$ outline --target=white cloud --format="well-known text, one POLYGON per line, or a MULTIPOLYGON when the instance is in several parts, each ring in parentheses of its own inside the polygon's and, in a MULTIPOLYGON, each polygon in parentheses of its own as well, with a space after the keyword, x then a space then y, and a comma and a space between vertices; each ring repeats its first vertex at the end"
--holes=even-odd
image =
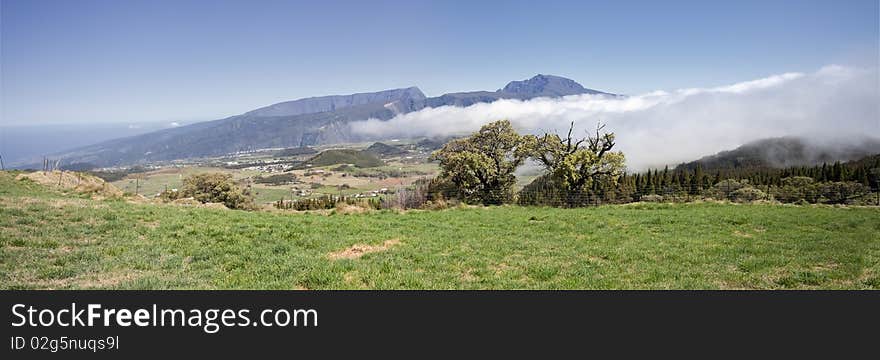
POLYGON ((172 122, 168 125, 171 127, 177 127, 181 126, 181 124, 177 122, 172 122))
POLYGON ((404 114, 387 121, 373 119, 351 123, 353 133, 380 138, 424 136, 443 136, 465 134, 476 130, 485 123, 499 119, 509 119, 519 130, 534 133, 564 130, 574 120, 578 131, 590 129, 600 120, 617 134, 619 147, 626 154, 629 167, 635 169, 675 164, 736 147, 747 142, 763 138, 792 135, 818 139, 838 139, 850 136, 880 136, 880 95, 877 69, 864 69, 830 65, 812 73, 787 73, 725 86, 661 91, 620 98, 609 98, 592 95, 582 95, 526 100, 501 100, 487 104, 477 104, 466 108, 446 106, 404 114))

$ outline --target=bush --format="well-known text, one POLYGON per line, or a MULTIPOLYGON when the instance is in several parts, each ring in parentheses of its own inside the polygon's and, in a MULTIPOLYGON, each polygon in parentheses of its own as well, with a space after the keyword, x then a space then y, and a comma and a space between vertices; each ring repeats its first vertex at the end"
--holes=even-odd
POLYGON ((451 204, 442 198, 440 198, 435 200, 429 201, 423 204, 421 208, 425 210, 443 210, 451 207, 451 204))
POLYGON ((767 194, 764 192, 758 189, 750 187, 743 187, 738 189, 730 194, 731 200, 738 202, 751 202, 767 198, 767 194))
POLYGON ((727 179, 717 182, 719 183, 715 184, 708 195, 720 199, 732 199, 733 193, 738 190, 748 186, 748 182, 746 181, 741 182, 733 179, 727 179))
POLYGON ((191 197, 202 203, 223 203, 227 208, 249 210, 255 208, 253 198, 249 192, 238 187, 234 182, 231 175, 219 173, 207 173, 201 174, 191 175, 184 179, 183 186, 180 197, 191 197))
POLYGON ((797 203, 801 202, 816 203, 843 204, 860 201, 857 200, 870 193, 870 188, 860 183, 854 182, 826 182, 816 183, 812 178, 804 177, 790 177, 781 180, 783 185, 775 190, 774 195, 777 200, 787 203, 797 203))
POLYGON ((814 184, 814 178, 798 176, 796 177, 788 177, 782 179, 782 186, 774 190, 774 197, 779 201, 785 203, 797 203, 803 201, 813 203, 817 202, 818 196, 814 184))
POLYGON ((172 189, 167 189, 169 190, 165 190, 158 195, 159 198, 165 202, 169 202, 172 201, 179 199, 181 194, 179 191, 175 191, 172 189))
POLYGON ((843 204, 853 199, 859 198, 869 193, 869 188, 860 183, 852 182, 831 182, 816 184, 817 192, 820 197, 819 202, 835 204, 843 204))
POLYGON ((664 201, 664 197, 660 195, 654 194, 648 194, 650 195, 645 195, 640 198, 640 201, 645 202, 652 202, 659 203, 664 201))

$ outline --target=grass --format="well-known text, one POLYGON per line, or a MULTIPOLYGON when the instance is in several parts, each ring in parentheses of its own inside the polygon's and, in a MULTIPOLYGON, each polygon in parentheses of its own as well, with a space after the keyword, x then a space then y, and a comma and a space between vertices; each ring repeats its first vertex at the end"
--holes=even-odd
POLYGON ((120 200, 95 201, 79 195, 58 193, 27 182, 13 180, 13 174, 0 172, 0 289, 89 288, 132 289, 748 289, 880 289, 880 209, 872 208, 712 204, 641 204, 575 209, 504 207, 335 215, 252 212, 130 203, 120 200), (357 258, 332 260, 331 255, 356 246, 374 250, 357 258))

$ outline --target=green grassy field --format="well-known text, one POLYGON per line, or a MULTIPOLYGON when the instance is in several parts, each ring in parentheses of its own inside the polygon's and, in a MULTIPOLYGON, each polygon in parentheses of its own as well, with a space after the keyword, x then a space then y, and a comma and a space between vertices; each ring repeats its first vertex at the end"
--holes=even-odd
POLYGON ((236 180, 257 175, 259 171, 237 170, 232 170, 219 168, 203 167, 187 167, 177 169, 171 168, 164 170, 141 173, 131 175, 127 178, 111 183, 124 192, 129 193, 135 193, 136 190, 139 194, 151 197, 167 189, 182 188, 184 177, 195 174, 220 172, 230 174, 236 180))
POLYGON ((15 179, 6 172, 0 173, 0 289, 91 288, 134 289, 742 289, 769 288, 880 289, 880 209, 766 205, 694 204, 640 204, 577 209, 505 207, 452 209, 443 211, 377 212, 343 215, 253 212, 131 203, 121 200, 91 200, 82 195, 61 193, 15 179), (344 258, 353 245, 366 252, 359 258, 344 258))

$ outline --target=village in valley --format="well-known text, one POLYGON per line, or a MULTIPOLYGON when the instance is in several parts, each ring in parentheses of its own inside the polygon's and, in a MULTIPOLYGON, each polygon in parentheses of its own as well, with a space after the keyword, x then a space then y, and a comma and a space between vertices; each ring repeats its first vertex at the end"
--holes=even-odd
POLYGON ((377 198, 394 193, 400 189, 410 187, 418 180, 434 177, 439 171, 438 164, 429 160, 430 153, 437 148, 437 143, 430 141, 394 141, 325 147, 276 148, 237 152, 221 157, 180 160, 125 167, 94 169, 93 173, 110 182, 124 192, 155 199, 165 192, 177 192, 188 175, 204 173, 222 173, 231 175, 238 185, 249 190, 258 206, 266 206, 281 201, 292 201, 322 197, 377 198), (336 157, 336 152, 345 155, 336 157))

